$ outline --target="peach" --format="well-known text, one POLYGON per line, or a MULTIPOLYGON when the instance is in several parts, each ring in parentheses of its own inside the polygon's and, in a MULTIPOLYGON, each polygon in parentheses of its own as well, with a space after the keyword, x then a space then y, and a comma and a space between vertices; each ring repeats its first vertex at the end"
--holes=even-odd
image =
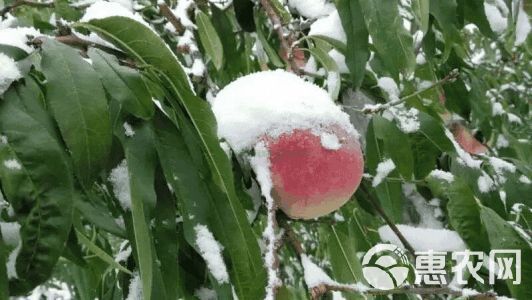
POLYGON ((325 215, 338 209, 348 201, 357 188, 362 178, 364 161, 360 145, 356 137, 347 133, 339 127, 330 127, 326 129, 329 135, 334 134, 337 138, 339 143, 335 149, 323 146, 321 137, 316 135, 310 130, 303 130, 299 129, 281 135, 277 138, 265 138, 270 157, 270 169, 273 186, 272 195, 278 206, 291 218, 311 219, 325 215))
POLYGON ((471 133, 467 128, 460 124, 456 123, 452 125, 451 130, 458 144, 467 152, 471 154, 482 154, 487 152, 487 147, 478 141, 471 133))

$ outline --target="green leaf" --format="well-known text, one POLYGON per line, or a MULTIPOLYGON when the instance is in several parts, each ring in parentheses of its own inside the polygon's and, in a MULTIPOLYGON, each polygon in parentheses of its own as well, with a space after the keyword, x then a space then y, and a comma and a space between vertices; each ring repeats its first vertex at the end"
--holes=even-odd
POLYGON ((412 3, 412 8, 415 18, 416 21, 419 27, 419 28, 423 33, 425 35, 428 29, 429 25, 429 12, 430 0, 413 0, 412 3))
POLYGON ((389 0, 360 0, 360 4, 368 30, 372 38, 373 44, 380 58, 396 80, 400 72, 404 75, 409 75, 415 70, 415 60, 412 37, 404 28, 402 19, 399 14, 397 1, 390 2, 389 0))
POLYGON ((76 235, 78 239, 88 250, 94 254, 103 261, 105 262, 111 267, 121 271, 132 276, 132 272, 127 269, 115 261, 113 257, 107 253, 86 237, 83 233, 76 229, 76 235))
POLYGON ((170 99, 172 105, 177 111, 182 112, 179 116, 184 126, 183 119, 186 115, 191 134, 198 145, 198 153, 202 153, 209 170, 209 180, 212 184, 211 188, 216 188, 217 204, 223 210, 224 224, 228 230, 232 230, 231 238, 227 240, 220 238, 224 246, 230 254, 234 269, 232 274, 235 278, 235 289, 238 296, 246 299, 260 297, 264 292, 263 286, 256 282, 265 282, 265 274, 258 244, 247 221, 246 214, 235 191, 231 164, 228 158, 220 146, 216 132, 215 118, 207 103, 192 93, 189 81, 175 57, 161 39, 143 25, 127 18, 119 17, 113 17, 104 19, 91 21, 91 25, 83 24, 83 26, 95 31, 116 44, 142 63, 150 64, 158 69, 157 73, 174 98, 170 99))
MULTIPOLYGON (((72 214, 72 199, 76 197, 73 190, 73 179, 66 155, 56 137, 49 130, 41 117, 46 114, 42 106, 38 113, 40 94, 11 93, 5 95, 4 100, 0 102, 0 134, 7 137, 8 144, 0 143, 0 155, 6 147, 20 166, 10 169, 2 165, 1 176, 3 184, 12 175, 20 177, 20 173, 11 174, 11 171, 24 172, 25 180, 23 192, 27 195, 18 195, 26 199, 24 209, 17 210, 17 214, 25 211, 24 215, 20 214, 22 247, 17 257, 16 268, 18 279, 10 280, 10 290, 13 295, 18 295, 29 291, 46 280, 51 275, 53 268, 62 252, 70 230, 72 214), (29 110, 25 110, 25 104, 29 106, 30 101, 37 102, 29 110), (23 95, 27 99, 21 99, 19 95, 23 95)), ((11 194, 6 192, 7 197, 11 194)))
POLYGON ((107 208, 103 206, 90 203, 88 201, 78 200, 80 201, 75 201, 74 205, 81 215, 90 222, 94 225, 110 233, 122 238, 126 237, 124 230, 118 226, 115 220, 109 212, 107 208))
POLYGON ((134 237, 134 243, 142 286, 144 298, 148 300, 152 297, 153 277, 153 260, 151 235, 148 224, 149 220, 146 211, 155 207, 156 197, 154 186, 154 176, 156 161, 156 156, 152 129, 147 124, 143 124, 134 128, 135 134, 131 137, 123 138, 122 142, 124 146, 125 155, 127 163, 130 188, 131 205, 131 209, 134 237))
POLYGON ((491 28, 484 9, 484 0, 457 0, 458 9, 463 11, 463 16, 464 14, 465 19, 473 23, 478 27, 482 34, 488 37, 494 37, 494 33, 491 28))
MULTIPOLYGON (((330 258, 332 270, 335 280, 342 283, 353 284, 361 282, 365 282, 362 272, 362 268, 357 255, 357 243, 353 229, 355 226, 353 219, 348 222, 341 222, 327 228, 328 238, 328 254, 330 258)), ((347 299, 364 299, 364 297, 360 295, 346 294, 347 299)))
POLYGON ((447 205, 448 215, 453 229, 457 231, 470 249, 474 251, 482 251, 489 252, 489 247, 486 232, 481 223, 480 216, 480 204, 474 196, 473 192, 470 189, 465 182, 455 176, 455 179, 448 190, 449 201, 447 205))
POLYGON ((16 61, 26 58, 29 54, 25 51, 17 47, 9 45, 0 44, 0 53, 3 53, 10 57, 16 61))
MULTIPOLYGON (((519 250, 521 253, 521 282, 518 284, 514 284, 512 278, 506 281, 512 296, 516 299, 530 299, 532 296, 532 289, 529 288, 532 283, 532 249, 530 243, 524 240, 522 236, 507 222, 492 210, 486 207, 481 207, 480 211, 480 215, 482 222, 486 229, 491 247, 494 250, 519 250)), ((511 255, 514 259, 514 268, 515 266, 515 257, 511 255)))
POLYGON ((430 13, 436 20, 439 26, 439 28, 442 32, 445 40, 445 48, 442 61, 446 61, 448 59, 452 49, 461 49, 462 40, 460 33, 457 28, 458 21, 456 16, 457 14, 457 7, 456 0, 430 0, 430 13))
POLYGON ((321 35, 313 35, 308 37, 315 41, 320 41, 325 43, 328 44, 339 52, 344 55, 346 55, 347 51, 347 46, 342 42, 333 38, 327 36, 321 35))
POLYGON ((364 21, 364 16, 361 7, 361 2, 366 0, 337 0, 336 4, 343 27, 346 33, 347 43, 350 47, 347 47, 346 52, 346 63, 350 72, 354 87, 357 88, 361 86, 364 78, 366 64, 370 56, 369 45, 369 34, 364 21))
POLYGON ((440 122, 439 122, 429 115, 425 113, 420 111, 418 115, 418 118, 420 122, 420 127, 419 132, 436 147, 437 147, 440 152, 455 153, 455 149, 452 143, 446 135, 443 127, 440 122))
POLYGON ((81 57, 74 49, 50 39, 45 39, 42 45, 42 70, 47 80, 47 89, 46 98, 51 108, 65 142, 70 151, 78 178, 85 184, 89 184, 98 172, 102 170, 106 162, 110 151, 111 139, 110 119, 105 94, 97 73, 81 57))
POLYGON ((150 119, 154 113, 154 106, 151 95, 140 73, 130 68, 119 65, 117 58, 98 49, 92 48, 87 52, 93 62, 93 66, 98 73, 105 88, 111 97, 121 103, 126 111, 139 118, 146 120, 150 119))
POLYGON ((204 13, 200 10, 197 11, 196 18, 198 32, 201 43, 205 49, 207 55, 211 60, 217 70, 221 70, 223 63, 224 56, 222 43, 213 25, 210 20, 210 17, 204 13))

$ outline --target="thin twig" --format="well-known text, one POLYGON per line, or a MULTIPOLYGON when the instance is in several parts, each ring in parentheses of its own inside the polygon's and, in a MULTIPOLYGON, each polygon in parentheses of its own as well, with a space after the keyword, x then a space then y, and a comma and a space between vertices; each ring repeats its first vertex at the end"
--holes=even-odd
POLYGON ((38 2, 26 0, 17 0, 11 4, 6 6, 0 10, 0 16, 3 17, 14 9, 21 6, 26 6, 40 8, 47 8, 54 7, 54 3, 53 1, 45 2, 38 2))
POLYGON ((421 287, 407 286, 389 290, 385 290, 369 288, 360 288, 355 285, 340 285, 322 284, 313 288, 311 293, 312 299, 319 299, 320 296, 330 291, 335 291, 361 293, 368 295, 386 295, 407 294, 430 295, 448 295, 460 297, 463 296, 469 296, 469 299, 481 299, 485 300, 498 298, 496 294, 491 292, 479 293, 475 295, 469 295, 460 290, 447 287, 421 287))
POLYGON ((351 106, 343 106, 346 108, 352 109, 361 112, 365 114, 373 114, 378 113, 395 106, 399 105, 403 103, 408 99, 415 97, 425 92, 434 88, 455 80, 459 75, 458 69, 453 69, 450 73, 440 80, 421 90, 415 92, 393 101, 383 104, 379 104, 375 105, 367 106, 361 109, 356 108, 351 106))
POLYGON ((371 195, 366 189, 364 185, 359 186, 363 192, 367 194, 367 198, 372 205, 380 216, 381 216, 390 228, 396 235, 407 250, 413 255, 415 255, 415 251, 413 247, 411 245, 406 239, 395 224, 389 217, 384 210, 378 201, 371 196, 371 195))
POLYGON ((165 17, 173 26, 178 34, 180 35, 185 31, 185 27, 181 22, 181 21, 172 11, 169 6, 165 3, 162 3, 158 5, 161 15, 165 17))
POLYGON ((292 44, 289 37, 285 34, 282 22, 280 17, 277 13, 272 3, 268 0, 261 0, 260 2, 272 24, 273 24, 273 28, 276 32, 280 41, 281 49, 285 55, 281 55, 282 57, 288 65, 291 71, 297 74, 300 74, 300 69, 294 59, 292 49, 293 51, 292 44))

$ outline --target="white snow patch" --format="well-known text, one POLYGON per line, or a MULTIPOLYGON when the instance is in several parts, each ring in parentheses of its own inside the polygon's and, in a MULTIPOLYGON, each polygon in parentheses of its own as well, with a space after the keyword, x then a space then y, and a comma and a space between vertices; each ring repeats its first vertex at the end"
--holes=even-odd
POLYGON ((194 228, 196 235, 196 244, 198 248, 201 255, 204 259, 210 272, 216 280, 220 283, 229 283, 229 277, 226 266, 221 253, 223 248, 220 243, 216 240, 210 230, 205 225, 197 224, 194 228))
POLYGON ((128 240, 124 241, 120 244, 118 253, 116 255, 114 260, 119 263, 122 262, 126 262, 132 252, 132 249, 130 245, 128 240))
POLYGON ((135 135, 135 132, 130 124, 126 122, 124 122, 123 125, 124 131, 126 136, 131 137, 135 135))
POLYGON ((503 115, 505 112, 503 108, 501 103, 497 102, 493 102, 495 103, 492 103, 492 116, 503 115))
POLYGON ((288 0, 288 4, 292 9, 296 10, 299 15, 312 19, 321 17, 325 16, 329 14, 335 10, 335 6, 331 3, 326 0, 288 0))
POLYGON ((133 277, 130 281, 129 288, 129 292, 126 298, 126 300, 139 300, 143 299, 142 283, 141 280, 140 276, 138 272, 133 273, 133 277))
POLYGON ((12 170, 21 170, 22 168, 22 167, 18 160, 14 159, 4 160, 4 166, 9 169, 12 170))
POLYGON ((313 288, 321 284, 335 285, 336 281, 333 280, 325 273, 326 272, 314 263, 312 261, 306 254, 301 254, 301 261, 304 271, 304 279, 306 284, 308 288, 313 288))
POLYGON ((212 105, 213 111, 217 119, 219 137, 225 139, 236 153, 251 149, 263 136, 277 137, 284 133, 290 132, 295 129, 309 129, 318 134, 322 132, 323 128, 332 125, 338 125, 349 134, 359 137, 349 120, 349 116, 341 110, 339 106, 335 105, 326 91, 311 83, 305 81, 294 74, 281 70, 255 73, 242 77, 228 85, 219 92, 212 105))
POLYGON ((129 18, 138 22, 153 30, 147 22, 137 13, 133 12, 119 3, 113 2, 99 1, 90 5, 85 11, 85 13, 80 20, 80 22, 88 22, 92 20, 98 19, 102 19, 110 17, 117 16, 129 18))
POLYGON ((32 27, 17 27, 15 28, 8 28, 0 29, 0 44, 2 44, 16 47, 21 49, 28 53, 34 52, 34 48, 27 44, 31 40, 27 37, 31 37, 33 38, 38 37, 42 35, 39 31, 32 27))
POLYGON ((398 100, 399 99, 400 91, 396 83, 392 78, 388 77, 382 77, 378 79, 378 84, 379 88, 385 92, 387 94, 390 101, 398 100))
POLYGON ((496 144, 496 148, 505 148, 509 146, 509 142, 505 137, 505 136, 501 134, 497 138, 496 144))
POLYGON ((525 1, 521 1, 518 13, 516 25, 516 33, 515 46, 519 46, 525 42, 531 30, 531 26, 530 23, 529 18, 523 7, 523 2, 525 1))
POLYGON ((340 149, 342 145, 336 135, 331 133, 323 132, 320 136, 320 141, 323 148, 330 150, 336 150, 340 149))
POLYGON ((200 287, 199 289, 195 290, 194 294, 198 299, 203 300, 216 300, 218 299, 216 291, 205 287, 200 287))
POLYGON ((345 56, 337 50, 335 49, 333 49, 329 51, 328 54, 335 62, 338 68, 338 70, 341 74, 345 74, 349 73, 348 67, 347 67, 345 59, 345 56))
POLYGON ((332 13, 325 17, 320 18, 313 23, 310 28, 309 36, 317 35, 321 35, 329 37, 344 43, 344 45, 347 41, 346 35, 342 25, 341 20, 338 13, 336 9, 332 13))
POLYGON ((195 4, 193 0, 179 0, 176 7, 173 11, 176 16, 181 22, 182 25, 188 28, 192 28, 195 29, 196 25, 192 21, 189 16, 188 11, 194 8, 195 4))
POLYGON ((13 82, 21 78, 22 76, 18 68, 16 63, 13 59, 2 53, 0 53, 0 66, 2 66, 0 69, 0 95, 2 95, 9 87, 13 82))
POLYGON ((526 184, 530 184, 532 183, 530 179, 526 176, 525 175, 521 175, 519 178, 519 181, 522 183, 526 184))
POLYGON ((113 189, 115 196, 119 201, 122 208, 127 211, 131 209, 131 196, 129 176, 127 161, 124 159, 119 165, 112 170, 109 177, 109 181, 112 183, 113 189))
POLYGON ((491 28, 494 32, 500 33, 504 31, 507 27, 507 18, 502 15, 501 11, 497 6, 486 1, 485 3, 484 1, 484 10, 489 23, 491 28))
POLYGON ((16 262, 17 258, 22 246, 20 234, 20 224, 15 222, 0 222, 0 229, 4 243, 8 246, 15 247, 10 253, 7 259, 6 265, 7 273, 9 279, 18 278, 16 270, 16 262))
POLYGON ((489 157, 489 161, 491 165, 494 169, 495 171, 498 175, 502 175, 505 171, 512 173, 516 172, 516 166, 499 158, 495 157, 489 157))
POLYGON ((509 122, 514 123, 521 125, 522 123, 522 122, 521 118, 516 115, 512 113, 507 113, 507 115, 509 122))
POLYGON ((388 159, 379 163, 377 166, 376 170, 376 174, 373 179, 372 184, 373 187, 376 187, 397 167, 391 159, 388 159))
POLYGON ((484 172, 482 172, 482 175, 478 178, 477 182, 478 188, 481 193, 487 193, 493 190, 495 186, 494 187, 495 183, 494 182, 488 174, 484 172))
POLYGON ((275 289, 282 284, 275 267, 275 260, 277 239, 274 226, 275 222, 275 203, 271 193, 273 186, 270 169, 269 151, 264 142, 260 142, 255 147, 255 156, 250 158, 250 163, 256 175, 256 178, 260 186, 262 194, 266 200, 267 212, 267 223, 263 233, 263 237, 266 248, 266 252, 264 257, 265 265, 267 269, 268 277, 268 282, 266 288, 266 294, 265 299, 272 300, 275 298, 275 289))
MULTIPOLYGON (((427 251, 431 250, 436 251, 444 251, 448 252, 465 250, 466 246, 465 244, 458 234, 454 231, 443 229, 419 228, 407 225, 399 224, 397 226, 399 230, 414 249, 416 251, 427 251)), ((404 247, 394 232, 387 225, 379 228, 378 230, 381 240, 392 243, 400 247, 404 247)))
POLYGON ((387 112, 394 119, 398 122, 399 129, 405 133, 412 133, 418 131, 420 127, 419 117, 419 112, 416 108, 412 107, 408 109, 402 104, 398 105, 389 107, 383 116, 386 117, 387 112))
POLYGON ((437 169, 433 170, 429 173, 430 178, 431 177, 432 177, 443 180, 449 183, 451 183, 454 181, 454 177, 452 173, 437 169))

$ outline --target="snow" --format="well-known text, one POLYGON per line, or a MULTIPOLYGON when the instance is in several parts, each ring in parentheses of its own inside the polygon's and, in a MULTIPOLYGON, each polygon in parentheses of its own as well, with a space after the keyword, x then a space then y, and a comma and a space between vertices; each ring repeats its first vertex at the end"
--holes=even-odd
POLYGON ((494 189, 494 182, 488 174, 484 172, 482 172, 482 175, 478 178, 477 182, 478 188, 481 193, 487 193, 494 189))
POLYGON ((205 261, 210 272, 217 281, 222 284, 229 282, 229 276, 221 253, 223 248, 220 243, 216 240, 210 230, 205 225, 198 224, 194 228, 196 235, 196 244, 201 255, 205 261))
POLYGON ((382 77, 378 79, 378 84, 379 88, 385 92, 388 96, 388 99, 391 101, 398 100, 399 98, 400 93, 399 89, 397 85, 393 79, 389 77, 382 77))
POLYGON ((270 170, 269 152, 264 142, 260 142, 255 147, 255 156, 250 158, 250 163, 256 175, 256 178, 260 186, 262 194, 266 200, 267 214, 267 223, 263 233, 263 238, 267 248, 264 259, 268 275, 268 282, 266 288, 266 294, 265 299, 272 300, 275 298, 275 289, 282 284, 277 272, 275 265, 276 263, 276 251, 277 239, 275 231, 275 202, 271 194, 271 191, 273 187, 270 170))
POLYGON ((513 173, 516 171, 516 166, 499 158, 495 157, 489 157, 489 161, 491 165, 494 169, 497 174, 501 176, 505 171, 513 173))
POLYGON ((60 281, 55 278, 51 280, 50 284, 46 284, 40 285, 33 289, 30 294, 24 297, 14 297, 9 299, 18 300, 25 300, 56 299, 61 300, 59 299, 69 300, 75 298, 68 284, 60 281))
POLYGON ((123 123, 124 132, 127 137, 131 137, 134 136, 135 132, 130 124, 126 122, 123 123))
POLYGON ((126 211, 131 209, 131 197, 129 176, 127 163, 125 158, 119 165, 112 170, 110 174, 109 179, 113 187, 113 191, 121 206, 126 211))
POLYGON ((396 166, 392 160, 388 159, 384 161, 379 163, 376 169, 376 174, 373 179, 372 184, 373 187, 377 187, 395 168, 396 166))
POLYGON ((126 262, 132 252, 132 249, 127 240, 122 242, 119 248, 119 250, 115 257, 115 262, 126 262))
MULTIPOLYGON (((454 231, 443 229, 421 228, 400 224, 397 225, 399 230, 414 249, 416 251, 430 251, 428 250, 449 252, 454 251, 461 251, 466 249, 466 246, 458 234, 454 231)), ((400 247, 404 247, 396 235, 388 225, 379 228, 378 231, 381 240, 394 244, 400 247)))
POLYGON ((304 271, 304 279, 306 284, 309 289, 311 289, 321 284, 336 285, 336 281, 332 280, 321 268, 314 263, 312 261, 306 254, 301 254, 301 261, 304 271))
POLYGON ((329 37, 344 43, 344 44, 348 41, 344 30, 342 26, 341 20, 338 13, 335 8, 328 16, 320 18, 313 23, 310 28, 309 36, 321 35, 329 37))
POLYGON ((312 19, 321 17, 325 16, 329 14, 335 10, 335 6, 331 3, 326 0, 288 0, 288 4, 292 9, 296 10, 299 15, 312 19))
POLYGON ((21 78, 22 76, 18 68, 16 63, 13 59, 2 53, 0 53, 0 66, 3 66, 0 70, 0 95, 2 95, 9 87, 13 82, 21 78))
POLYGON ((443 180, 449 183, 451 183, 454 181, 454 177, 452 173, 437 169, 433 170, 429 173, 430 178, 431 177, 432 177, 443 180))
POLYGON ((502 134, 498 136, 496 142, 496 148, 505 148, 509 146, 509 142, 502 134))
POLYGON ((34 52, 34 48, 27 44, 31 40, 27 37, 36 37, 41 36, 41 33, 33 27, 18 27, 14 28, 8 28, 0 29, 0 44, 2 44, 16 47, 21 49, 28 53, 34 52))
POLYGON ((195 296, 199 299, 202 300, 214 300, 218 299, 216 291, 213 290, 205 287, 200 287, 199 289, 195 290, 194 295, 195 296))
POLYGON ((4 135, 0 135, 0 143, 4 144, 8 144, 8 140, 6 136, 4 135))
POLYGON ((188 48, 190 52, 195 52, 199 51, 197 44, 195 40, 194 34, 192 30, 185 30, 183 34, 178 38, 178 45, 177 43, 178 48, 188 48))
POLYGON ((420 127, 419 117, 419 111, 415 108, 412 107, 408 109, 403 104, 398 105, 389 107, 387 111, 383 115, 384 117, 388 116, 394 119, 398 122, 399 129, 405 133, 412 133, 418 131, 420 127))
POLYGON ((173 11, 175 15, 180 21, 182 25, 188 28, 196 28, 196 26, 193 21, 189 18, 188 11, 193 8, 195 4, 193 0, 179 0, 176 7, 173 11))
POLYGON ((465 152, 457 142, 452 134, 448 129, 444 129, 445 133, 447 137, 452 143, 456 151, 458 156, 457 160, 460 164, 465 165, 471 168, 475 169, 479 169, 482 163, 482 161, 480 160, 474 159, 469 153, 465 152))
POLYGON ((491 28, 494 32, 500 33, 504 31, 507 27, 507 18, 502 15, 501 10, 495 5, 488 2, 484 2, 484 10, 489 23, 491 28))
POLYGON ((80 22, 88 22, 92 20, 98 19, 102 19, 110 17, 117 16, 126 17, 134 20, 142 24, 151 29, 150 25, 137 13, 132 12, 132 11, 120 4, 115 2, 98 1, 90 5, 85 11, 85 13, 80 20, 80 22))
POLYGON ((139 275, 138 272, 135 272, 132 279, 130 281, 129 288, 129 292, 126 298, 126 300, 139 300, 143 299, 142 294, 142 283, 139 275))
POLYGON ((333 49, 329 51, 328 54, 335 62, 338 68, 338 70, 341 74, 345 74, 349 73, 348 67, 347 67, 345 59, 345 56, 335 49, 333 49))
POLYGON ((199 58, 195 58, 192 65, 190 68, 185 68, 185 71, 190 75, 192 75, 198 77, 202 77, 204 74, 206 70, 206 68, 204 62, 199 58))
POLYGON ((515 46, 518 46, 522 44, 526 41, 527 37, 531 30, 531 27, 530 23, 529 18, 523 7, 523 2, 525 1, 521 1, 518 13, 516 25, 516 33, 515 46))
POLYGON ((226 140, 236 153, 251 149, 264 135, 274 138, 297 129, 308 129, 318 136, 327 127, 333 125, 339 126, 349 134, 359 137, 349 120, 349 116, 340 109, 331 99, 326 91, 313 84, 308 82, 293 74, 282 70, 274 70, 255 73, 242 77, 231 83, 221 90, 212 104, 212 108, 218 122, 218 136, 226 140))
POLYGON ((333 134, 325 132, 320 134, 320 141, 323 148, 330 150, 336 150, 340 149, 342 145, 339 140, 337 136, 333 134))
POLYGON ((406 198, 414 205, 415 209, 419 216, 418 226, 425 228, 432 228, 436 229, 443 228, 442 222, 437 219, 439 212, 439 205, 434 205, 433 201, 429 202, 418 192, 415 185, 410 183, 405 183, 402 187, 403 192, 406 198))
POLYGON ((7 260, 6 264, 7 274, 9 279, 18 278, 16 270, 16 262, 17 258, 22 246, 20 234, 20 224, 15 222, 0 222, 0 229, 4 243, 8 246, 15 247, 10 253, 7 260))
POLYGON ((492 103, 492 116, 503 115, 505 112, 503 108, 501 103, 497 102, 493 102, 495 103, 492 103))
POLYGON ((509 122, 514 123, 521 125, 522 124, 522 120, 516 115, 511 113, 507 113, 507 115, 509 122))
POLYGON ((21 170, 22 168, 21 164, 15 159, 11 159, 4 161, 4 163, 3 163, 5 167, 11 170, 21 170))
POLYGON ((530 184, 532 183, 530 179, 526 176, 525 175, 521 175, 519 178, 519 181, 522 183, 526 184, 530 184))

